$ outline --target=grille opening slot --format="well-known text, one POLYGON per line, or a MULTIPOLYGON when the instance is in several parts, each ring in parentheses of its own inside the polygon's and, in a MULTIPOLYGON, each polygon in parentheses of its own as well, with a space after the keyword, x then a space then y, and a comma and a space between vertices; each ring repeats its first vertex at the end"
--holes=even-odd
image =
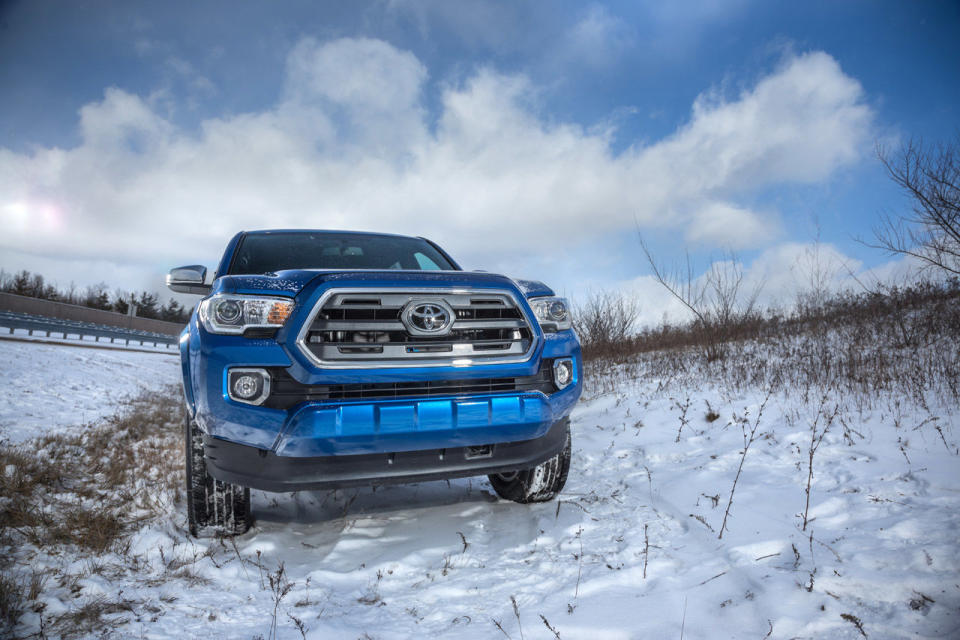
POLYGON ((449 344, 444 345, 423 345, 406 347, 406 353, 440 353, 451 352, 453 349, 453 345, 449 344))
POLYGON ((454 310, 458 320, 486 320, 509 319, 522 319, 522 316, 517 308, 497 307, 491 307, 477 306, 469 308, 455 308, 454 310))
POLYGON ((339 306, 356 305, 365 305, 380 306, 382 301, 378 298, 342 298, 339 302, 339 306))
POLYGON ((338 346, 338 352, 345 354, 383 354, 383 347, 361 346, 363 347, 345 346, 338 346))
POLYGON ((474 351, 489 351, 506 350, 510 348, 511 344, 512 343, 506 342, 502 343, 492 343, 474 344, 474 351))
POLYGON ((358 306, 354 308, 342 307, 325 308, 322 313, 318 315, 318 320, 365 321, 390 320, 399 321, 401 308, 358 306))

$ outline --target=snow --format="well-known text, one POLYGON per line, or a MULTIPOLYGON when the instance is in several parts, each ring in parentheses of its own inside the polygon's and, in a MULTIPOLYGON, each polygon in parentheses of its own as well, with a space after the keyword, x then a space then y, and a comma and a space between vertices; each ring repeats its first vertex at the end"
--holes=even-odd
MULTIPOLYGON (((269 579, 281 565, 293 586, 277 606, 277 638, 301 638, 293 618, 302 621, 307 638, 554 638, 588 638, 860 638, 855 619, 871 639, 960 637, 960 472, 955 405, 931 402, 922 410, 899 400, 878 398, 873 407, 836 397, 852 436, 835 423, 815 455, 808 527, 802 531, 811 419, 823 407, 783 393, 768 397, 759 389, 738 393, 706 383, 641 381, 615 370, 603 386, 612 392, 588 392, 572 416, 573 458, 567 486, 557 501, 523 506, 497 499, 484 478, 341 491, 276 494, 254 492, 255 527, 232 541, 189 538, 181 504, 134 534, 127 549, 96 558, 104 566, 127 565, 109 578, 94 574, 79 580, 77 592, 52 586, 43 597, 51 614, 100 598, 125 598, 136 604, 110 615, 123 635, 155 639, 269 637, 275 602, 269 579), (767 401, 736 487, 723 537, 718 536, 745 445, 737 415, 751 426, 767 401), (683 423, 677 398, 690 399, 683 423), (721 416, 711 423, 705 419, 708 405, 721 416), (937 416, 943 440, 926 418, 937 416)), ((16 373, 4 368, 4 383, 31 378, 3 400, 5 429, 74 428, 78 410, 91 420, 119 398, 118 385, 131 392, 149 380, 168 381, 176 376, 175 359, 149 354, 105 353, 22 345, 0 352, 16 373), (67 359, 65 378, 85 392, 34 399, 46 377, 67 359)))
POLYGON ((147 390, 159 391, 169 385, 179 383, 179 354, 161 353, 118 349, 65 346, 34 341, 0 340, 0 435, 0 439, 16 443, 49 432, 78 432, 90 423, 115 413, 123 399, 147 390))

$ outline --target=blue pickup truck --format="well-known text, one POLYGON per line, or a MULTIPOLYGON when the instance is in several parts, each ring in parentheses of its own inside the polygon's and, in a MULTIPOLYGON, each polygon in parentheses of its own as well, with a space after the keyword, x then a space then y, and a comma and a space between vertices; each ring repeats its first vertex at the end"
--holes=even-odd
POLYGON ((250 488, 276 492, 326 489, 486 475, 499 497, 522 503, 549 501, 563 488, 570 464, 569 414, 580 396, 582 372, 580 345, 574 333, 567 302, 543 284, 461 269, 439 246, 423 238, 371 233, 301 230, 239 232, 230 242, 210 284, 202 265, 172 269, 166 282, 173 291, 204 295, 180 339, 185 411, 187 507, 191 533, 241 534, 251 526, 250 488))

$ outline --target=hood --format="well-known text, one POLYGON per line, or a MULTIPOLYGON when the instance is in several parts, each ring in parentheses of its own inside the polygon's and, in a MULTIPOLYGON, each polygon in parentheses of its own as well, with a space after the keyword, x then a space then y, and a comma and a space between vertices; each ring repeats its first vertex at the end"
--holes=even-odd
POLYGON ((288 270, 270 274, 224 276, 215 280, 213 293, 261 294, 294 297, 308 287, 312 290, 323 285, 368 286, 380 284, 392 287, 446 287, 503 288, 518 289, 526 298, 553 295, 553 291, 541 282, 525 280, 513 280, 502 275, 470 271, 409 271, 395 270, 373 271, 288 270))

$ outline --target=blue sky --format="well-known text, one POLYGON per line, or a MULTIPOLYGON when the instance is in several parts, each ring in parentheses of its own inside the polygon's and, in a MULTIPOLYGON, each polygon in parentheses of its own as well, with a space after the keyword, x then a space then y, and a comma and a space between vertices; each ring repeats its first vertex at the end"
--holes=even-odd
POLYGON ((803 279, 794 268, 817 233, 831 256, 856 270, 882 268, 889 258, 856 244, 851 238, 868 234, 880 211, 901 212, 907 205, 876 163, 873 146, 914 136, 933 141, 951 138, 960 123, 960 4, 949 2, 448 3, 395 1, 364 3, 272 3, 6 2, 0 15, 0 221, 10 232, 0 242, 0 268, 41 270, 59 281, 159 287, 161 273, 176 262, 215 262, 215 255, 236 227, 304 226, 379 229, 432 236, 470 266, 543 279, 572 296, 600 286, 635 287, 659 309, 636 239, 638 228, 666 261, 688 248, 700 262, 730 247, 777 290, 803 279))

